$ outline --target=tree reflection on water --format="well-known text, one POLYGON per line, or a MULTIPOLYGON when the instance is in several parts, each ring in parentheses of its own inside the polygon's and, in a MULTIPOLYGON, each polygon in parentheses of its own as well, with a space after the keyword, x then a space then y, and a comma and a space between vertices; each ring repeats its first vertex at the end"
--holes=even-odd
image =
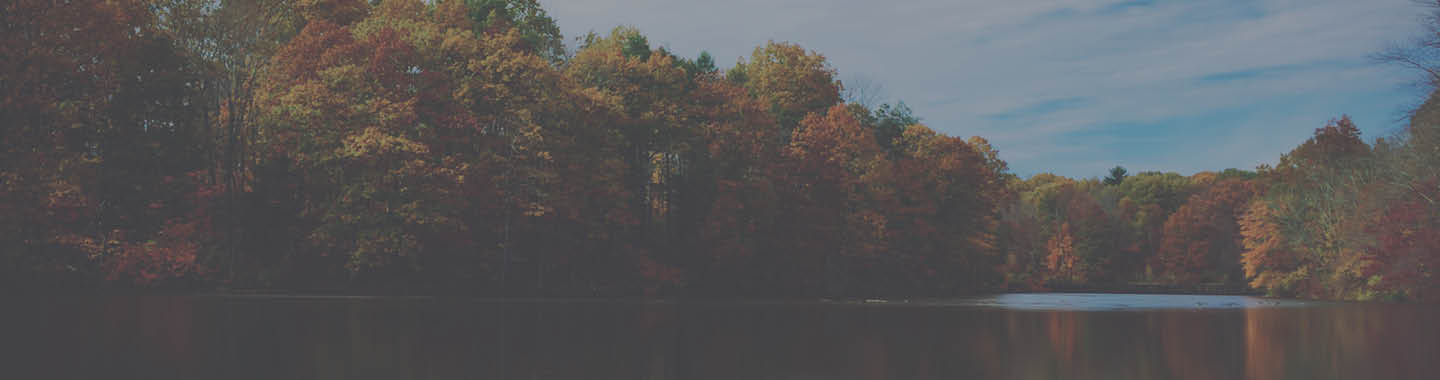
POLYGON ((1440 335, 1430 322, 1440 316, 1435 308, 1413 305, 1339 303, 1303 307, 1123 310, 1028 310, 967 306, 883 306, 800 303, 491 302, 459 299, 272 299, 169 297, 19 299, 5 324, 5 344, 19 365, 0 370, 8 374, 50 374, 45 378, 142 377, 147 378, 295 378, 328 379, 380 378, 627 379, 955 379, 1150 379, 1428 379, 1440 371, 1440 335))

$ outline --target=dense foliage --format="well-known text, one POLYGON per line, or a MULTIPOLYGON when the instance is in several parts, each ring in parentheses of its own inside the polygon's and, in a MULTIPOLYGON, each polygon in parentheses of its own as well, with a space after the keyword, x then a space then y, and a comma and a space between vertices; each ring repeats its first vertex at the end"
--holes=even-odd
POLYGON ((791 43, 770 42, 725 71, 707 53, 690 60, 655 47, 634 27, 586 36, 569 52, 553 22, 534 0, 347 0, 257 1, 145 0, 78 1, 14 0, 0 7, 0 121, 0 285, 8 289, 269 287, 295 289, 550 295, 946 295, 1007 287, 1026 289, 1149 282, 1245 284, 1279 294, 1333 298, 1440 298, 1435 268, 1440 264, 1440 99, 1420 108, 1406 133, 1369 144, 1346 117, 1330 123, 1272 167, 1183 175, 1112 168, 1104 179, 1074 179, 1045 174, 1017 179, 986 139, 946 136, 922 124, 903 103, 870 106, 843 103, 844 86, 824 56, 791 43))

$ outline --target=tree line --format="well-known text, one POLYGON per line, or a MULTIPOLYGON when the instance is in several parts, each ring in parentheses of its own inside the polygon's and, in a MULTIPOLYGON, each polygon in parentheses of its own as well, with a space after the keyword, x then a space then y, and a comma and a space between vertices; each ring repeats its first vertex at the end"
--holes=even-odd
POLYGON ((1073 179, 1047 174, 1019 179, 984 138, 947 136, 926 126, 902 103, 871 106, 847 97, 826 57, 792 43, 769 42, 724 71, 709 54, 680 58, 629 26, 583 36, 568 50, 557 26, 535 0, 72 1, 18 0, 3 4, 0 84, 0 287, 24 290, 119 288, 189 289, 227 287, 524 295, 860 296, 962 294, 989 290, 1145 281, 1245 283, 1280 294, 1333 298, 1434 298, 1437 232, 1437 154, 1430 107, 1422 107, 1405 133, 1367 143, 1346 117, 1327 125, 1272 167, 1194 174, 1113 171, 1107 179, 1073 179))

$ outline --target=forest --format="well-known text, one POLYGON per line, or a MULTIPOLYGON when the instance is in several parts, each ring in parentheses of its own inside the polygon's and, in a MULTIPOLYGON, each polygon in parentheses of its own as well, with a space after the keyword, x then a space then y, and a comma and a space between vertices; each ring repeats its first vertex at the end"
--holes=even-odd
MULTIPOLYGON (((1272 165, 1195 173, 1129 172, 1121 166, 1094 178, 1014 174, 986 138, 943 135, 966 126, 928 126, 904 104, 865 104, 846 88, 824 55, 790 42, 769 42, 725 70, 709 55, 678 57, 629 26, 567 40, 536 0, 254 0, 10 0, 0 6, 0 256, 0 290, 21 292, 129 290, 285 289, 292 291, 540 296, 830 297, 934 296, 1138 283, 1238 285, 1276 296, 1328 299, 1438 301, 1440 290, 1440 95, 1417 107, 1404 130, 1368 140, 1348 117, 1337 115, 1272 165)), ((1438 77, 1421 58, 1424 45, 1384 56, 1438 77)))

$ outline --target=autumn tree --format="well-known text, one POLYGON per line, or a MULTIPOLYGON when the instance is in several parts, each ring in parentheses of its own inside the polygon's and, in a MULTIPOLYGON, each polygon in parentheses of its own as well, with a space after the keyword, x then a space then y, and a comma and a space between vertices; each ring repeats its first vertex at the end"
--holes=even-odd
POLYGON ((808 114, 814 112, 825 113, 828 108, 841 102, 840 92, 841 86, 836 77, 836 71, 830 67, 824 56, 807 50, 797 44, 772 41, 754 49, 748 61, 738 63, 727 76, 743 83, 753 95, 766 100, 780 125, 791 129, 808 114))
POLYGON ((446 0, 463 2, 466 8, 468 18, 474 22, 477 37, 483 37, 483 33, 514 29, 519 33, 523 48, 532 52, 553 63, 558 63, 567 58, 564 43, 564 38, 555 22, 537 0, 446 0))
POLYGON ((1152 280, 1164 271, 1164 264, 1158 254, 1161 250, 1165 223, 1200 187, 1192 180, 1176 173, 1142 172, 1128 177, 1117 186, 1105 186, 1100 191, 1107 194, 1100 198, 1114 201, 1113 209, 1123 222, 1122 230, 1125 236, 1122 252, 1124 256, 1117 262, 1118 270, 1132 278, 1152 280))
POLYGON ((1242 278, 1240 258, 1243 247, 1239 220, 1246 211, 1251 200, 1258 192, 1254 184, 1237 180, 1227 180, 1191 197, 1187 203, 1169 217, 1164 226, 1164 238, 1159 255, 1168 275, 1180 282, 1189 283, 1200 281, 1233 281, 1242 278))
POLYGON ((1440 95, 1415 111, 1408 129, 1367 144, 1350 118, 1335 119, 1270 167, 1197 173, 1127 172, 1118 166, 1104 179, 1072 179, 1044 172, 1023 180, 1011 174, 998 149, 982 137, 950 136, 926 126, 904 102, 874 107, 864 83, 847 94, 824 56, 791 43, 766 43, 723 74, 708 53, 682 59, 629 26, 583 37, 578 50, 566 51, 558 27, 536 0, 71 1, 14 0, 0 8, 0 121, 0 280, 7 286, 249 287, 394 289, 517 295, 944 295, 1007 287, 1083 286, 1166 279, 1186 283, 1248 279, 1252 286, 1276 294, 1345 299, 1436 299, 1440 170, 1440 95))
POLYGON ((908 126, 895 143, 900 155, 893 163, 893 206, 883 203, 871 205, 886 215, 888 244, 896 256, 912 256, 915 263, 903 275, 916 281, 915 289, 963 289, 992 284, 997 279, 992 274, 1002 261, 997 251, 998 205, 1006 197, 1002 175, 1003 161, 995 162, 977 148, 990 149, 981 139, 974 145, 961 138, 942 135, 922 125, 908 126))
POLYGON ((1099 187, 1099 183, 1092 180, 1062 190, 1058 198, 1065 205, 1063 211, 1065 218, 1071 225, 1071 230, 1075 237, 1075 255, 1079 256, 1078 269, 1084 271, 1086 280, 1101 283, 1118 281, 1122 274, 1116 270, 1122 258, 1123 235, 1114 214, 1106 210, 1091 194, 1090 190, 1099 187))
POLYGON ((779 175, 781 155, 784 151, 776 135, 779 131, 769 114, 767 105, 748 95, 745 89, 728 81, 715 80, 701 82, 695 94, 697 104, 703 112, 699 117, 707 159, 693 164, 693 170, 711 179, 708 189, 697 187, 691 191, 702 192, 696 197, 710 199, 699 228, 697 251, 703 252, 702 266, 692 269, 692 273, 703 277, 694 283, 703 292, 751 294, 763 294, 759 287, 780 276, 764 262, 775 259, 768 254, 782 236, 776 236, 780 205, 778 192, 783 183, 779 175))
POLYGON ((1121 254, 1123 232, 1113 213, 1106 210, 1093 194, 1103 186, 1096 180, 1077 181, 1048 174, 1041 174, 1032 177, 1023 184, 1017 201, 1029 204, 1046 230, 1039 235, 1046 241, 1040 243, 1046 246, 1046 279, 1064 284, 1110 282, 1122 277, 1115 271, 1117 263, 1123 258, 1121 254), (1051 263, 1069 263, 1059 267, 1051 263))
POLYGON ((789 236, 779 252, 789 252, 779 263, 796 277, 784 280, 789 288, 809 294, 824 294, 832 291, 834 270, 840 260, 883 250, 879 244, 886 228, 883 216, 865 209, 863 205, 873 194, 874 176, 883 175, 890 164, 881 153, 871 134, 863 128, 843 106, 834 106, 825 114, 814 113, 804 119, 794 132, 784 153, 785 167, 784 188, 781 193, 784 210, 780 224, 783 236, 789 236))
POLYGON ((1440 220, 1433 211, 1436 205, 1428 199, 1435 199, 1437 186, 1431 181, 1425 188, 1428 194, 1407 195, 1399 193, 1368 218, 1366 230, 1373 238, 1373 242, 1354 258, 1357 276, 1366 280, 1368 296, 1380 296, 1391 295, 1409 299, 1426 300, 1435 300, 1440 289, 1440 280, 1433 272, 1434 268, 1440 267, 1440 254, 1436 253, 1440 246, 1440 220))
POLYGON ((1247 261, 1246 267, 1253 284, 1281 293, 1293 293, 1313 297, 1344 297, 1366 287, 1352 264, 1364 245, 1358 220, 1360 200, 1367 186, 1374 178, 1371 149, 1360 137, 1359 129, 1347 118, 1342 118, 1314 131, 1314 136, 1282 157, 1275 168, 1262 173, 1262 178, 1272 184, 1261 201, 1266 203, 1265 211, 1264 218, 1256 217, 1251 231, 1272 233, 1278 232, 1278 236, 1246 235, 1247 256, 1255 256, 1247 261), (1285 246, 1306 260, 1286 269, 1271 269, 1270 265, 1293 265, 1284 260, 1265 260, 1267 252, 1277 252, 1259 248, 1285 246), (1275 224, 1272 229, 1261 221, 1275 224), (1285 244, 1262 244, 1268 242, 1281 242, 1285 244), (1273 281, 1275 277, 1286 281, 1273 281))
POLYGON ((1080 257, 1075 250, 1075 238, 1068 222, 1062 222, 1060 227, 1046 244, 1045 268, 1049 273, 1051 280, 1066 283, 1084 283, 1087 278, 1080 261, 1080 257))
POLYGON ((1436 103, 1434 94, 1412 116, 1410 125, 1401 133, 1377 140, 1373 145, 1369 180, 1356 197, 1358 210, 1351 215, 1348 231, 1357 242, 1339 264, 1340 270, 1353 276, 1361 283, 1353 298, 1384 298, 1430 300, 1436 299, 1437 281, 1432 269, 1437 266, 1435 216, 1440 209, 1436 192, 1440 174, 1435 168, 1440 162, 1437 145, 1436 103), (1353 236, 1356 230, 1360 230, 1359 237, 1353 236))
POLYGON ((666 253, 656 265, 674 265, 681 259, 672 255, 683 251, 671 247, 694 239, 708 204, 692 188, 705 186, 696 175, 696 166, 705 154, 693 92, 697 86, 696 79, 684 70, 674 56, 663 50, 653 51, 645 37, 633 28, 617 28, 606 37, 592 36, 566 67, 566 73, 583 85, 592 87, 609 96, 619 118, 607 126, 619 134, 623 161, 627 169, 625 189, 631 197, 630 212, 637 217, 637 226, 624 238, 635 243, 636 254, 652 259, 666 253))
POLYGON ((418 26, 419 2, 389 1, 368 18, 351 25, 339 25, 323 16, 313 16, 303 31, 280 50, 255 99, 264 121, 262 137, 269 149, 267 160, 289 162, 307 180, 305 216, 317 224, 307 235, 317 253, 341 258, 351 272, 385 268, 397 260, 403 264, 417 256, 423 245, 420 236, 426 225, 447 223, 453 216, 436 204, 423 201, 426 185, 458 182, 456 168, 433 159, 431 142, 439 123, 422 111, 434 105, 422 103, 420 89, 432 90, 436 76, 423 75, 424 62, 413 31, 418 26))
POLYGON ((1257 200, 1250 204, 1240 223, 1245 250, 1241 262, 1246 275, 1252 287, 1278 294, 1308 293, 1315 285, 1301 269, 1309 265, 1308 258, 1300 254, 1287 238, 1277 217, 1284 213, 1273 210, 1265 201, 1257 200))
MULTIPOLYGON (((17 1, 4 4, 1 16, 7 37, 0 45, 0 88, 0 115, 7 123, 0 136, 6 142, 0 150, 0 200, 4 213, 0 219, 5 271, 13 270, 18 282, 69 277, 75 285, 98 273, 97 266, 152 252, 165 265, 174 264, 193 251, 172 255, 145 249, 137 251, 117 247, 167 236, 177 239, 203 241, 210 230, 195 230, 195 235, 164 229, 166 222, 190 213, 166 203, 168 199, 197 189, 167 185, 165 179, 204 168, 195 148, 201 119, 186 106, 198 101, 193 90, 200 74, 159 25, 148 3, 136 1, 82 2, 17 1)), ((171 273, 191 273, 195 267, 184 267, 171 273)))
POLYGON ((1033 204, 1011 201, 1000 204, 996 251, 1004 257, 1001 269, 1002 281, 1007 288, 1022 289, 1038 289, 1043 287, 1050 269, 1046 266, 1049 253, 1048 238, 1044 236, 1044 227, 1033 204))

